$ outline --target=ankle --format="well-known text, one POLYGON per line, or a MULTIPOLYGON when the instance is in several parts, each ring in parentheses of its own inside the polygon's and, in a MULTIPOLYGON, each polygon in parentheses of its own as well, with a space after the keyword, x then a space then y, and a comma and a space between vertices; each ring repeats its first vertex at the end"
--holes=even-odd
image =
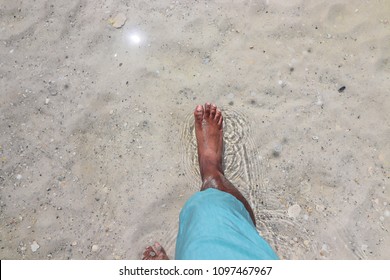
POLYGON ((202 176, 202 185, 201 190, 204 190, 210 188, 220 189, 223 188, 223 181, 222 179, 224 175, 220 172, 216 172, 208 174, 202 176))
POLYGON ((215 178, 219 177, 224 174, 222 169, 222 165, 217 163, 209 163, 207 164, 202 164, 200 169, 201 177, 201 178, 203 182, 206 180, 215 178))

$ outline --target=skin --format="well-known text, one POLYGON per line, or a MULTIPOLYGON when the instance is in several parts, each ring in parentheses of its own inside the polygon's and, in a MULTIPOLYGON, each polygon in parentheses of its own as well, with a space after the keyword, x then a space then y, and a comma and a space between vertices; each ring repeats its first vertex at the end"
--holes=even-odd
POLYGON ((169 260, 169 259, 165 251, 162 247, 157 241, 153 246, 148 246, 144 251, 142 259, 145 260, 169 260))
MULTIPOLYGON (((254 214, 252 209, 248 202, 245 198, 233 184, 224 176, 223 165, 223 117, 221 112, 215 104, 206 103, 204 106, 200 105, 196 106, 194 113, 195 123, 195 132, 197 141, 199 165, 202 182, 201 191, 203 191, 209 188, 214 188, 229 193, 241 201, 249 213, 254 225, 256 225, 254 214)), ((156 241, 155 245, 147 247, 143 255, 143 260, 159 260, 168 259, 164 249, 156 241)))
POLYGON ((222 168, 223 152, 223 117, 221 111, 213 104, 206 103, 204 107, 200 105, 197 106, 194 113, 195 119, 195 132, 197 140, 198 150, 198 155, 202 184, 201 191, 211 188, 215 188, 228 193, 236 197, 240 201, 241 201, 249 213, 254 224, 256 224, 253 211, 248 202, 245 198, 239 191, 225 176, 222 168))

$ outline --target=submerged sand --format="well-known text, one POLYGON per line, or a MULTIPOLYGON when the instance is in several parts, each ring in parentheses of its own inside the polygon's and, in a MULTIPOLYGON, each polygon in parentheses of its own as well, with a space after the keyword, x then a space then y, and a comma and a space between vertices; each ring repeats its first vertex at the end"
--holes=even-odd
POLYGON ((165 247, 169 256, 173 258, 180 208, 199 187, 191 114, 197 103, 215 102, 225 113, 226 155, 226 174, 248 198, 256 212, 259 230, 283 259, 390 259, 390 44, 390 1, 119 1, 111 0, 83 1, 5 0, 0 3, 0 245, 0 259, 138 259, 145 246, 157 240, 165 247))

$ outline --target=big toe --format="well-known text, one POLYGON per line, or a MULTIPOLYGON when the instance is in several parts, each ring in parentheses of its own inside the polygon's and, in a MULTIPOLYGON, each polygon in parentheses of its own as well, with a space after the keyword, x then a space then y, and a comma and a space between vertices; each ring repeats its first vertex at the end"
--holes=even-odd
POLYGON ((202 105, 198 105, 195 109, 194 113, 195 119, 198 122, 202 122, 204 114, 204 109, 202 105))

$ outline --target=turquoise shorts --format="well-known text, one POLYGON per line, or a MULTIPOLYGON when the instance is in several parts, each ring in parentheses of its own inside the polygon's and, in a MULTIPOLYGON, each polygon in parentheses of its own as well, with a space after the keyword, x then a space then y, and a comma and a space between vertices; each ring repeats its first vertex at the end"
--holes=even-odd
POLYGON ((248 212, 242 203, 229 193, 210 188, 206 190, 198 192, 189 199, 184 206, 180 214, 179 229, 176 244, 176 248, 175 259, 180 260, 274 260, 279 258, 267 242, 260 236, 255 227, 248 212))

